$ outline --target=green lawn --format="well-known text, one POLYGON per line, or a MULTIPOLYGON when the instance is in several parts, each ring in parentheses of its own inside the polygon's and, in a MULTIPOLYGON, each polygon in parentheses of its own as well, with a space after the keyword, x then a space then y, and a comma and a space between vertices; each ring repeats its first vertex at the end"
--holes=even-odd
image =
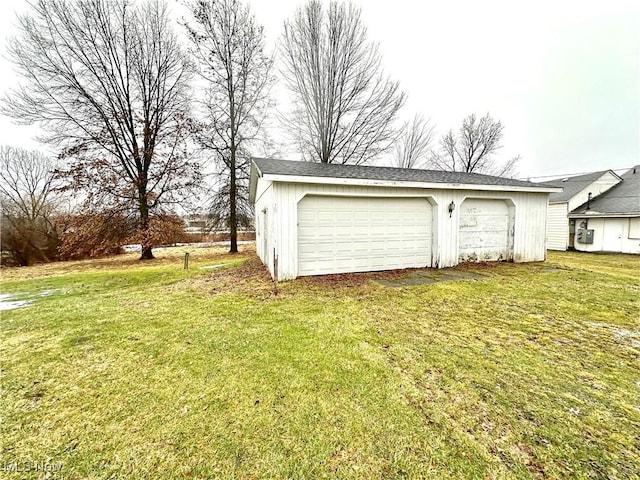
MULTIPOLYGON (((397 288, 382 286, 375 279, 398 279, 404 272, 309 278, 279 284, 278 294, 251 250, 232 257, 219 250, 191 250, 192 269, 182 270, 181 250, 160 252, 156 261, 140 264, 132 255, 92 262, 74 262, 3 271, 2 291, 34 302, 31 306, 1 313, 2 418, 0 466, 11 468, 12 462, 48 462, 62 466, 52 477, 70 479, 142 478, 296 478, 445 478, 640 478, 640 256, 551 253, 546 263, 473 265, 458 268, 487 275, 481 279, 397 288), (215 271, 197 267, 227 262, 215 271)), ((12 473, 4 478, 40 478, 41 472, 12 473)))

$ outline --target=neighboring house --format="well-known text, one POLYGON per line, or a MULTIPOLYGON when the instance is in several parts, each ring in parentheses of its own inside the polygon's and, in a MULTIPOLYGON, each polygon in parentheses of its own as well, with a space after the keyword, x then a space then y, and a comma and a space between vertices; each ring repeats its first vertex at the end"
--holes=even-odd
MULTIPOLYGON (((222 225, 220 225, 220 221, 216 221, 215 217, 210 214, 193 214, 183 217, 185 224, 185 233, 192 235, 210 235, 229 234, 229 228, 222 225)), ((237 228, 238 233, 253 233, 253 226, 247 222, 241 223, 240 223, 237 228)))
POLYGON ((575 223, 576 233, 575 250, 594 252, 602 251, 640 254, 640 165, 637 165, 622 175, 619 183, 598 196, 587 201, 568 213, 569 221, 575 223))
POLYGON ((407 169, 314 163, 267 159, 253 159, 251 171, 250 201, 255 207, 257 253, 275 278, 282 280, 311 275, 427 267, 450 267, 466 261, 508 261, 523 262, 544 260, 546 255, 545 236, 548 193, 559 192, 559 188, 529 182, 476 174, 407 169))
POLYGON ((552 193, 549 198, 549 204, 547 217, 547 248, 553 250, 566 250, 574 247, 575 222, 569 219, 569 213, 576 208, 588 201, 589 197, 593 198, 605 192, 620 182, 621 178, 610 170, 601 171, 544 182, 545 184, 563 188, 561 192, 552 193))
POLYGON ((192 214, 184 217, 185 227, 185 232, 188 234, 198 235, 202 235, 210 233, 212 229, 212 223, 210 215, 202 214, 192 214))

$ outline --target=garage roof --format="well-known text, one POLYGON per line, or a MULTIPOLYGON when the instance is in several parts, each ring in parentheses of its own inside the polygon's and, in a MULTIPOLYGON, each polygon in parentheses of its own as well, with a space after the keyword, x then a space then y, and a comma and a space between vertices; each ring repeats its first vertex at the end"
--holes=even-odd
POLYGON ((636 216, 640 215, 640 164, 629 170, 621 176, 622 181, 610 189, 599 195, 590 201, 573 210, 569 216, 607 216, 611 215, 628 216, 636 216))
POLYGON ((548 185, 494 176, 472 173, 398 168, 333 164, 261 158, 254 158, 253 162, 258 171, 259 176, 268 175, 279 176, 351 179, 370 180, 388 182, 403 182, 437 184, 478 185, 484 185, 527 188, 532 188, 538 191, 560 191, 552 185, 548 185))

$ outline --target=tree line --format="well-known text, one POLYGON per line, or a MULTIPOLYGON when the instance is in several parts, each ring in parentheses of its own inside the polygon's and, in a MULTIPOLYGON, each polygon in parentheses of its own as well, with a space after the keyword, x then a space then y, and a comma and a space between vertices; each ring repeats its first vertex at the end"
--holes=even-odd
POLYGON ((175 211, 192 208, 205 209, 216 223, 230 230, 230 252, 236 252, 238 227, 251 222, 252 214, 248 199, 250 158, 260 153, 275 155, 279 149, 265 127, 273 116, 272 87, 281 81, 291 94, 291 109, 280 117, 280 126, 305 161, 366 165, 386 156, 399 168, 427 168, 506 175, 513 174, 518 158, 499 163, 496 154, 501 147, 503 124, 489 115, 465 117, 458 131, 449 130, 436 142, 434 126, 421 113, 401 125, 398 118, 408 100, 399 83, 384 72, 379 46, 369 39, 360 8, 349 2, 309 0, 286 19, 276 52, 267 51, 264 29, 242 0, 187 0, 188 16, 176 23, 162 0, 31 0, 28 11, 17 18, 18 34, 9 41, 8 52, 22 83, 3 97, 0 110, 18 123, 41 126, 41 139, 57 153, 54 159, 6 146, 0 151, 3 171, 0 190, 4 228, 13 225, 14 243, 25 245, 45 261, 56 248, 72 255, 95 236, 107 243, 94 245, 94 253, 108 252, 110 233, 141 244, 141 259, 153 259, 153 247, 176 228, 175 211), (61 197, 74 198, 83 215, 61 213, 61 197), (64 242, 59 237, 61 219, 67 219, 66 232, 75 233, 64 242), (188 41, 180 41, 179 28, 188 41), (22 234, 15 233, 22 221, 22 234))

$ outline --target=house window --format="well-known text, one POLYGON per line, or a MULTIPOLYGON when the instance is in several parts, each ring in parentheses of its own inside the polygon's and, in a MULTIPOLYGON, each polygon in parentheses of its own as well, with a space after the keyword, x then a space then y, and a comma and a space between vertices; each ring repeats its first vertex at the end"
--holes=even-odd
POLYGON ((635 217, 637 218, 630 218, 629 221, 629 229, 628 238, 631 239, 640 239, 640 217, 635 217))

